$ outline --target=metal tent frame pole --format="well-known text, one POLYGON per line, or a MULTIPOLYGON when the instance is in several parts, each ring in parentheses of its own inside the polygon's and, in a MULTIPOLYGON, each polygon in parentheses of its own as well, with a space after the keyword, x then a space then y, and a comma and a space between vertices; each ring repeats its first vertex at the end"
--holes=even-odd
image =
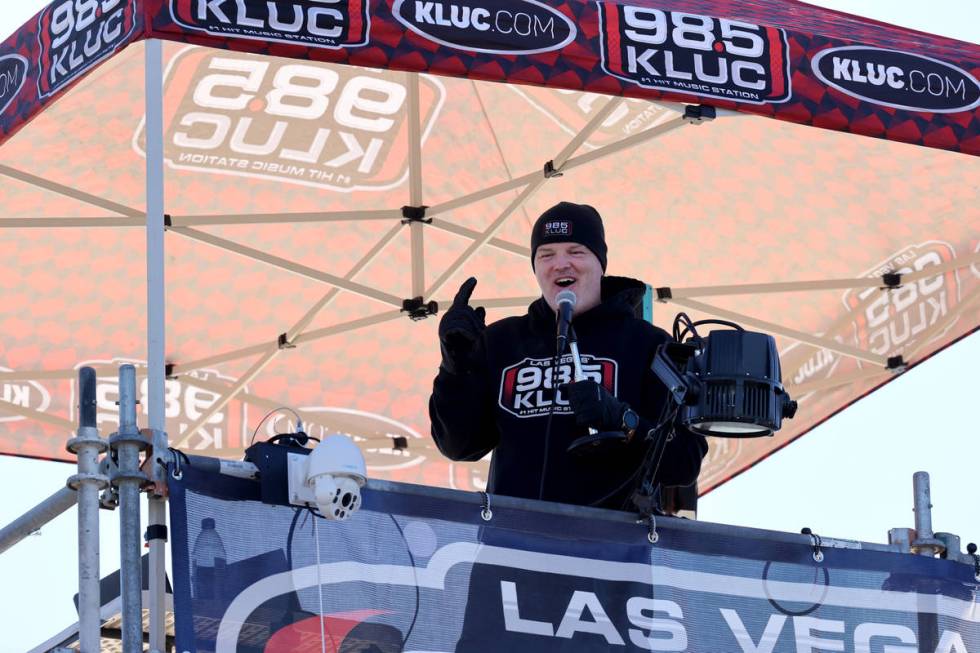
MULTIPOLYGON (((147 350, 148 371, 148 418, 155 461, 150 466, 150 476, 159 491, 167 481, 159 461, 163 457, 168 446, 165 430, 165 331, 164 240, 163 87, 162 42, 157 39, 149 39, 145 47, 146 174, 147 350)), ((149 583, 149 621, 150 651, 166 651, 165 626, 165 597, 166 507, 165 498, 159 493, 150 493, 148 500, 149 583)))
MULTIPOLYGON (((407 111, 408 125, 409 179, 409 207, 423 208, 422 161, 421 152, 421 136, 422 130, 419 99, 419 74, 409 72, 407 81, 408 97, 408 107, 407 111)), ((410 224, 411 297, 422 297, 425 288, 424 247, 424 222, 414 219, 410 224)))

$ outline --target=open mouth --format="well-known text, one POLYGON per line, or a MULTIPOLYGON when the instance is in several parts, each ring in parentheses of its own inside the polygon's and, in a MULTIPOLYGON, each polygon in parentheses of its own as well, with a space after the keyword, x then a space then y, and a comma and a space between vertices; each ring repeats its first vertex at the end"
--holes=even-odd
POLYGON ((555 284, 562 288, 566 288, 570 286, 575 283, 575 279, 571 277, 563 277, 555 280, 555 284))

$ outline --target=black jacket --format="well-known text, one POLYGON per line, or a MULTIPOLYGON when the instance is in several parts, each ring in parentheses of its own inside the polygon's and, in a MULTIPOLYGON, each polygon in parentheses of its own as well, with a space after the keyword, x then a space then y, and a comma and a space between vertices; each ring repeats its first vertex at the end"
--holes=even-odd
MULTIPOLYGON (((577 454, 567 453, 568 444, 586 432, 577 426, 568 404, 559 392, 556 403, 552 369, 555 351, 556 315, 541 298, 531 304, 525 316, 505 318, 488 326, 478 343, 466 370, 453 375, 441 367, 435 380, 429 407, 433 437, 440 451, 452 460, 475 461, 493 450, 488 491, 495 494, 629 510, 628 500, 648 447, 643 435, 661 420, 668 391, 649 369, 658 345, 670 339, 666 332, 635 316, 646 285, 633 279, 606 276, 602 280, 602 303, 573 319, 585 375, 601 383, 640 415, 642 425, 630 444, 577 454)), ((657 478, 664 485, 688 485, 696 479, 707 447, 704 438, 679 428, 676 437, 667 445, 657 478)), ((571 382, 571 359, 567 353, 558 364, 558 383, 571 382)))

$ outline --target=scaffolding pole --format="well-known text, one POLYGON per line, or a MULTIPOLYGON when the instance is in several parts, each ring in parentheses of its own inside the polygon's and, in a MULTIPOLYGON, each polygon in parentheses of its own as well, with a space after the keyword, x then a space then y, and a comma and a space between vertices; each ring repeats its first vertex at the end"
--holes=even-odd
POLYGON ((124 653, 141 653, 143 640, 140 511, 140 489, 147 480, 146 475, 140 471, 140 452, 147 447, 136 423, 136 375, 134 366, 127 364, 119 367, 119 430, 109 438, 110 447, 116 454, 117 464, 111 476, 113 484, 117 486, 119 498, 120 536, 120 583, 122 610, 121 639, 124 653))
POLYGON ((59 490, 12 522, 0 530, 0 554, 12 547, 29 535, 57 517, 73 506, 77 499, 77 493, 71 489, 66 487, 59 490))
POLYGON ((79 424, 77 436, 68 441, 67 450, 78 457, 77 474, 68 479, 68 486, 77 491, 78 513, 79 653, 98 653, 101 649, 100 629, 101 619, 99 527, 99 491, 108 485, 108 478, 100 473, 99 456, 107 450, 107 442, 99 437, 96 425, 96 378, 94 369, 85 366, 79 370, 79 424))

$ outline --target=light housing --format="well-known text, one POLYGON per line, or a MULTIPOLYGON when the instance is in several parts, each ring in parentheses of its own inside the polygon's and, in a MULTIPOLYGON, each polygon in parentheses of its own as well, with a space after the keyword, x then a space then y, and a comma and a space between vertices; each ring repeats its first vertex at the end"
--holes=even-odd
POLYGON ((797 403, 791 400, 782 385, 780 363, 774 339, 766 334, 746 331, 738 328, 733 330, 714 330, 704 338, 695 335, 690 343, 668 343, 659 348, 653 363, 653 371, 667 386, 679 407, 678 422, 692 431, 708 436, 734 438, 745 438, 770 436, 780 429, 782 419, 795 416, 797 403))

